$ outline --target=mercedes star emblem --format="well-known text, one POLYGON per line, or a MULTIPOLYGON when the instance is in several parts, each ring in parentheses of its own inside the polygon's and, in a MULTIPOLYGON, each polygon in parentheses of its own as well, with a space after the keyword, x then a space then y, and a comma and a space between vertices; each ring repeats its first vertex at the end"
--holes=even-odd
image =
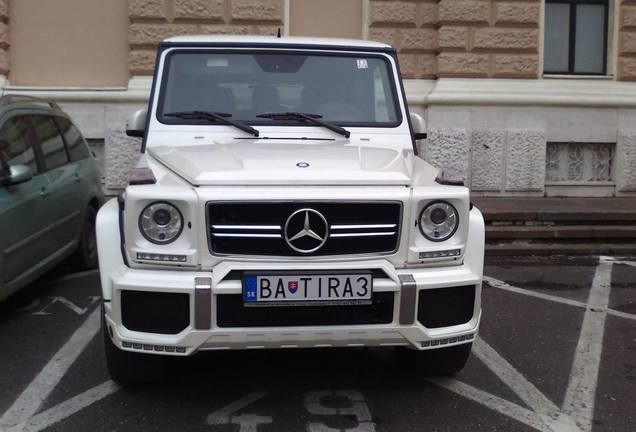
POLYGON ((305 208, 293 212, 288 218, 284 227, 284 237, 286 242, 290 248, 299 253, 308 254, 316 251, 324 245, 329 235, 329 227, 326 219, 321 213, 313 209, 305 208))

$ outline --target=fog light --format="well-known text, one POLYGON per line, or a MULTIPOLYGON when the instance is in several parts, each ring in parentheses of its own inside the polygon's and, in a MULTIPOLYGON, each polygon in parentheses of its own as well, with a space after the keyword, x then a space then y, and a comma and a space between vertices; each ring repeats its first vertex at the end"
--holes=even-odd
POLYGON ((419 259, 443 258, 450 257, 458 257, 461 253, 461 249, 453 249, 449 250, 442 251, 424 252, 419 252, 419 259))
POLYGON ((187 255, 175 255, 163 254, 149 253, 145 253, 137 252, 137 260, 153 261, 172 262, 187 262, 187 255))

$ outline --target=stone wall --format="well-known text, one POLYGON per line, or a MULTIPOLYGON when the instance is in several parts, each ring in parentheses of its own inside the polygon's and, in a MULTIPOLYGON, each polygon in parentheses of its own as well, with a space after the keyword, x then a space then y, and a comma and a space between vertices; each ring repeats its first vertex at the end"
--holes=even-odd
POLYGON ((636 81, 636 0, 619 0, 621 3, 619 23, 619 43, 618 78, 627 81, 636 81))
POLYGON ((130 18, 129 37, 130 48, 129 59, 131 75, 148 75, 153 73, 157 44, 167 37, 186 34, 253 34, 275 35, 279 27, 283 32, 284 18, 284 0, 129 0, 129 14, 130 18))
POLYGON ((506 1, 478 0, 442 0, 439 5, 439 41, 438 76, 443 77, 459 76, 466 77, 496 77, 533 78, 538 76, 539 52, 539 38, 540 0, 506 1))
POLYGON ((449 77, 488 77, 533 78, 538 77, 539 49, 540 0, 434 0, 400 1, 371 0, 369 10, 369 38, 389 43, 398 49, 404 78, 449 77))
POLYGON ((373 0, 369 1, 368 16, 369 29, 368 39, 384 42, 393 46, 398 50, 402 76, 406 78, 431 78, 436 75, 437 65, 437 27, 438 7, 437 0, 399 1, 380 1, 373 0))
POLYGON ((636 188, 636 110, 608 108, 520 107, 431 106, 427 109, 429 136, 425 146, 424 158, 439 168, 450 168, 466 173, 466 183, 475 194, 491 196, 504 195, 542 196, 549 193, 545 176, 547 142, 582 142, 615 144, 614 164, 612 177, 614 185, 603 188, 587 182, 578 186, 585 194, 616 195, 632 195, 636 188))
POLYGON ((0 0, 0 74, 7 75, 10 69, 10 64, 9 49, 10 45, 9 28, 9 11, 8 0, 0 0))

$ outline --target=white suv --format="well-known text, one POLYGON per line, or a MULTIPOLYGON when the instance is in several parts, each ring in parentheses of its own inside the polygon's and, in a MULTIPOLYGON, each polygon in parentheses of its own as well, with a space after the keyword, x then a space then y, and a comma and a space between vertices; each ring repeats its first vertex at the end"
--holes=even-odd
POLYGON ((408 363, 435 373, 454 373, 464 366, 480 322, 480 301, 484 248, 484 224, 480 212, 470 204, 469 190, 427 163, 418 154, 418 141, 426 135, 413 130, 395 52, 389 45, 366 41, 305 38, 192 36, 170 38, 160 45, 148 112, 138 112, 129 124, 129 135, 143 136, 142 155, 123 197, 103 205, 96 222, 103 297, 106 352, 111 378, 122 383, 153 379, 169 356, 187 356, 203 350, 341 347, 399 347, 408 363))

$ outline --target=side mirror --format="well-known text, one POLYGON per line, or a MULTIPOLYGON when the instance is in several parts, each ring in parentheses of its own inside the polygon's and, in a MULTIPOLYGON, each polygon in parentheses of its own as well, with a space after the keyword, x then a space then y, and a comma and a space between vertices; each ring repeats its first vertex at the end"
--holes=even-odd
POLYGON ((126 134, 131 137, 143 137, 145 132, 146 123, 147 115, 147 109, 140 109, 132 114, 127 123, 126 128, 126 134))
POLYGON ((423 150, 419 141, 427 138, 426 127, 426 123, 424 119, 420 114, 411 111, 410 116, 411 123, 413 130, 413 138, 416 142, 417 149, 419 154, 423 154, 423 150))
POLYGON ((0 180, 4 185, 15 185, 27 182, 31 180, 33 176, 33 172, 29 166, 19 164, 21 165, 14 165, 9 167, 9 175, 2 178, 0 180))

